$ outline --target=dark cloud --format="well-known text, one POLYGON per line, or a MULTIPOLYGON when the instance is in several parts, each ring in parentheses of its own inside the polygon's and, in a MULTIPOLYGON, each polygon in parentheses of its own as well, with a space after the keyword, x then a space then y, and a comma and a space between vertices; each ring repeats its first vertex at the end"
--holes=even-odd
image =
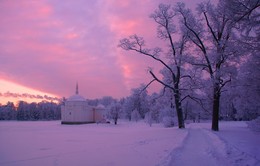
POLYGON ((37 99, 51 101, 59 101, 57 102, 61 101, 61 98, 53 97, 46 95, 36 95, 25 93, 18 93, 6 92, 4 93, 0 93, 0 97, 8 97, 17 98, 21 98, 25 99, 23 98, 37 99))

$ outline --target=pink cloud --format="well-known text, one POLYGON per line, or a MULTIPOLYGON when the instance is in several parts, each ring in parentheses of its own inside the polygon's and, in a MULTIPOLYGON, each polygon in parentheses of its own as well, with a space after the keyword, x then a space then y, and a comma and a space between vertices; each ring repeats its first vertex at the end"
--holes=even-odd
POLYGON ((71 33, 69 33, 65 35, 65 38, 69 40, 74 39, 79 37, 79 35, 77 33, 73 32, 71 33))
POLYGON ((157 7, 160 1, 146 0, 142 1, 136 0, 124 0, 120 1, 114 0, 105 1, 87 0, 76 0, 78 1, 64 0, 61 2, 58 0, 46 1, 48 0, 28 1, 13 0, 15 1, 4 1, 0 3, 0 18, 1 22, 0 33, 0 78, 8 80, 35 89, 54 94, 67 97, 73 93, 76 81, 78 81, 80 86, 80 93, 89 98, 95 98, 105 96, 122 97, 130 94, 130 89, 135 87, 142 83, 148 82, 151 78, 147 71, 148 66, 154 67, 158 70, 161 67, 148 58, 135 54, 124 51, 117 47, 119 39, 123 38, 135 33, 143 36, 151 47, 158 41, 156 38, 156 27, 153 21, 149 18, 149 14, 157 7))

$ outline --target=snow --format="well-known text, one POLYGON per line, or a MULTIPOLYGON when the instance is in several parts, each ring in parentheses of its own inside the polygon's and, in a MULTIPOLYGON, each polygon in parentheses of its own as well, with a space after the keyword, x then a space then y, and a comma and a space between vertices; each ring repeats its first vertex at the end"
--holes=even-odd
POLYGON ((246 122, 220 122, 220 132, 212 132, 210 129, 210 123, 193 123, 186 125, 187 129, 169 128, 165 128, 159 124, 153 124, 152 127, 142 122, 133 122, 119 121, 119 125, 107 124, 66 125, 60 125, 60 121, 30 122, 2 121, 0 124, 0 166, 6 166, 55 165, 77 165, 106 166, 140 166, 147 165, 152 166, 193 165, 260 165, 260 133, 249 129, 246 122))
POLYGON ((33 165, 89 165, 93 166, 110 165, 154 165, 164 158, 170 151, 180 145, 187 132, 184 130, 179 130, 176 128, 164 128, 160 125, 155 125, 151 127, 144 123, 135 123, 121 122, 116 126, 112 124, 97 124, 75 125, 60 125, 59 121, 54 122, 0 122, 0 165, 24 166, 33 165))
POLYGON ((71 96, 66 100, 69 101, 86 101, 86 99, 82 96, 78 94, 76 94, 71 96))
POLYGON ((217 166, 224 166, 228 165, 241 166, 247 165, 250 166, 254 166, 260 165, 260 133, 252 132, 247 126, 246 122, 220 122, 220 129, 223 129, 218 132, 214 132, 210 130, 210 123, 195 123, 187 125, 188 134, 186 138, 184 139, 183 144, 180 148, 174 149, 169 156, 168 160, 166 165, 198 165, 202 166, 206 165, 217 166))
POLYGON ((248 121, 248 125, 251 130, 260 132, 260 115, 259 117, 249 122, 248 121))

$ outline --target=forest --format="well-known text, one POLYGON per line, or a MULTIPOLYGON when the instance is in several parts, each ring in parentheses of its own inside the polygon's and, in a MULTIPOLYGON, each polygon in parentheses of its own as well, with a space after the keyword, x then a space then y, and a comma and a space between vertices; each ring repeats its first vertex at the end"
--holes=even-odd
POLYGON ((34 102, 32 103, 28 103, 24 101, 19 101, 16 106, 14 103, 10 102, 4 105, 0 105, 0 120, 15 120, 28 121, 47 120, 57 120, 61 119, 61 111, 60 104, 44 101, 38 103, 34 102))

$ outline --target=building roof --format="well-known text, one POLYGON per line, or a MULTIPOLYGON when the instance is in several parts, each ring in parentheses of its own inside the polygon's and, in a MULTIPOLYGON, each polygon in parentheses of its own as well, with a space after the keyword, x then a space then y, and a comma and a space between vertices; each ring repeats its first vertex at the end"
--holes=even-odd
POLYGON ((86 101, 86 99, 82 96, 78 94, 76 94, 71 96, 66 100, 69 101, 86 101))
POLYGON ((102 104, 97 104, 99 105, 95 108, 100 109, 105 109, 105 106, 102 104))
POLYGON ((86 101, 86 100, 83 96, 79 95, 78 84, 77 82, 76 84, 76 91, 74 95, 70 96, 67 100, 68 101, 86 101))

